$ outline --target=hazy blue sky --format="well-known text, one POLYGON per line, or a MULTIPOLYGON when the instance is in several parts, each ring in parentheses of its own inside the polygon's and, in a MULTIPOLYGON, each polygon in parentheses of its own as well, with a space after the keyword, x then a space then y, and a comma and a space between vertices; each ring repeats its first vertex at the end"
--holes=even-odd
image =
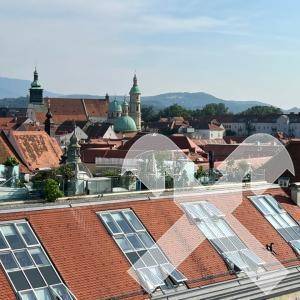
POLYGON ((261 100, 284 107, 300 106, 300 1, 294 0, 118 0, 0 0, 0 76, 31 79, 33 67, 37 64, 41 81, 46 89, 62 93, 121 94, 129 93, 133 72, 137 71, 140 84, 144 95, 148 95, 171 91, 205 91, 226 99, 246 99, 261 100))

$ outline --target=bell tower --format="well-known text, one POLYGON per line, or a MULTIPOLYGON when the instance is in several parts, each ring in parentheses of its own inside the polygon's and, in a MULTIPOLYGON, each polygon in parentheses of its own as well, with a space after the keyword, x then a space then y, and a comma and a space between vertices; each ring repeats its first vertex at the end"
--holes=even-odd
POLYGON ((135 122, 137 130, 140 131, 141 131, 141 93, 137 82, 137 78, 136 74, 134 74, 133 81, 133 85, 130 91, 129 113, 130 117, 132 117, 135 122))
POLYGON ((43 102, 43 89, 41 85, 38 80, 38 73, 35 67, 34 75, 34 79, 29 90, 30 95, 29 102, 35 104, 42 104, 43 102))

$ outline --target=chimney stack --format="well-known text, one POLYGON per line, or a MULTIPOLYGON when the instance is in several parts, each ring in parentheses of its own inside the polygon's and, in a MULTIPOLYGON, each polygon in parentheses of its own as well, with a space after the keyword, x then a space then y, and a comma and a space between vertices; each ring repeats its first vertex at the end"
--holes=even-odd
POLYGON ((294 183, 291 187, 291 195, 292 201, 296 204, 298 205, 296 206, 300 206, 300 182, 298 182, 294 183))

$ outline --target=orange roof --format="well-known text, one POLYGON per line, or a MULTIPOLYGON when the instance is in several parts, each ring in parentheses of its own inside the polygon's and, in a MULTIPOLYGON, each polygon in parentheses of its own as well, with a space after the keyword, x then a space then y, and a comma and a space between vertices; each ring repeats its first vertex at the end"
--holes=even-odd
MULTIPOLYGON (((143 200, 119 201, 115 202, 102 200, 99 204, 68 207, 40 209, 6 213, 2 211, 0 215, 0 221, 27 219, 40 240, 53 263, 67 285, 74 294, 78 300, 111 299, 144 299, 149 297, 142 290, 138 283, 133 280, 127 272, 130 267, 129 263, 97 216, 95 212, 110 210, 131 208, 139 218, 155 241, 165 234, 172 225, 183 215, 183 211, 170 199, 161 198, 152 200, 143 200)), ((200 287, 237 278, 235 274, 230 275, 226 263, 206 238, 184 261, 178 268, 187 279, 188 288, 200 287)), ((249 191, 243 193, 241 202, 233 214, 239 221, 262 245, 262 251, 266 244, 274 243, 276 258, 286 266, 295 265, 299 266, 299 261, 295 253, 289 245, 253 205, 247 197, 254 194, 249 191)), ((300 214, 300 208, 291 202, 289 195, 280 189, 272 189, 265 192, 273 195, 294 218, 299 222, 300 214)), ((193 198, 199 200, 221 201, 225 206, 227 201, 239 200, 239 193, 225 193, 198 195, 193 198)), ((1 299, 10 300, 16 299, 11 287, 2 269, 0 269, 0 289, 1 299)), ((185 238, 179 233, 178 238, 183 242, 185 238)), ((251 244, 246 245, 251 249, 251 244)))
POLYGON ((0 164, 3 164, 8 157, 14 157, 19 163, 21 172, 28 172, 28 171, 27 167, 23 164, 21 159, 8 140, 6 136, 3 131, 1 131, 0 136, 0 164))
POLYGON ((43 168, 49 168, 58 167, 60 158, 62 154, 60 147, 55 139, 50 137, 46 132, 42 131, 11 131, 7 136, 11 143, 29 169, 32 170, 43 168))
POLYGON ((0 117, 0 130, 9 130, 17 128, 17 123, 14 117, 0 117))
MULTIPOLYGON (((104 99, 90 99, 68 98, 45 98, 45 110, 49 103, 51 111, 53 116, 53 120, 56 125, 58 125, 66 121, 87 121, 89 117, 107 118, 108 108, 108 100, 104 99)), ((41 123, 45 123, 45 111, 35 111, 35 115, 37 120, 41 123)))

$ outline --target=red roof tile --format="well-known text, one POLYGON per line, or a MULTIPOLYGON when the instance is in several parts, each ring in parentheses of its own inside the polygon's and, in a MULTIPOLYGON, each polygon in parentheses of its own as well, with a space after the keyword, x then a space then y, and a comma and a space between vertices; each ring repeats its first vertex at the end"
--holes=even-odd
POLYGON ((62 154, 60 147, 57 142, 54 138, 49 137, 47 133, 43 131, 12 131, 7 135, 9 140, 14 147, 16 151, 30 170, 40 169, 41 168, 58 167, 60 158, 62 154))

